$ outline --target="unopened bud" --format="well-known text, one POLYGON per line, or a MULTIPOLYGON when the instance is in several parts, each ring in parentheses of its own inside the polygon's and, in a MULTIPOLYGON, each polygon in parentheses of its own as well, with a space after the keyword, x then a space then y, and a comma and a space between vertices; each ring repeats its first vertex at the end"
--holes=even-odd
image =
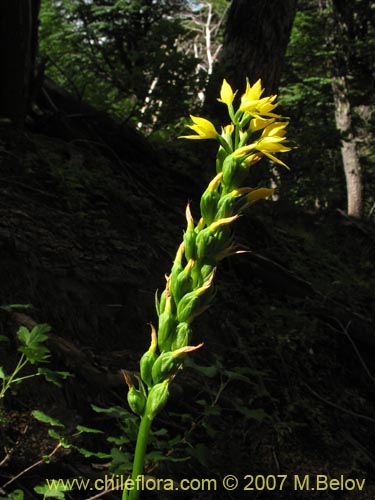
POLYGON ((157 342, 157 338, 155 328, 151 323, 151 344, 149 350, 145 352, 141 358, 140 363, 140 374, 142 379, 148 387, 152 387, 152 369, 153 365, 158 357, 156 353, 157 342))
POLYGON ((191 323, 196 315, 200 307, 201 303, 199 296, 197 296, 195 291, 194 291, 187 294, 182 298, 177 307, 177 318, 179 322, 191 323))
POLYGON ((160 355, 155 362, 152 369, 152 378, 155 385, 161 382, 166 379, 173 374, 176 370, 180 362, 173 357, 172 351, 168 351, 160 354, 160 355))
POLYGON ((248 175, 249 167, 246 163, 242 162, 239 158, 237 158, 233 155, 229 155, 225 160, 223 166, 223 184, 228 192, 240 186, 248 175))
POLYGON ((216 218, 217 220, 231 216, 233 214, 235 206, 235 196, 233 196, 232 192, 221 197, 218 203, 217 210, 216 218))
POLYGON ((148 395, 146 406, 145 414, 151 421, 160 412, 165 405, 168 399, 169 395, 169 380, 164 380, 164 381, 153 386, 150 391, 148 395))
POLYGON ((191 276, 191 271, 194 264, 194 260, 190 260, 184 269, 177 275, 171 279, 171 291, 174 299, 177 304, 184 295, 192 290, 193 280, 191 276))
POLYGON ((201 296, 205 294, 211 287, 214 276, 214 272, 213 271, 204 284, 199 288, 187 294, 182 298, 177 307, 177 320, 180 322, 185 322, 189 324, 193 321, 193 319, 197 316, 206 308, 206 304, 201 300, 201 296))
POLYGON ((134 387, 131 376, 129 373, 124 370, 122 372, 126 383, 129 389, 128 391, 127 398, 130 409, 137 415, 142 416, 144 412, 146 403, 146 398, 144 394, 139 390, 134 387))
POLYGON ((222 177, 222 173, 218 173, 210 183, 201 198, 200 204, 200 208, 202 216, 206 225, 210 225, 213 220, 214 220, 217 209, 217 205, 220 198, 220 194, 218 190, 222 177))
POLYGON ((170 347, 174 334, 176 326, 176 319, 174 315, 166 305, 165 311, 159 316, 158 341, 160 351, 169 351, 170 347))
POLYGON ((135 389, 135 387, 134 386, 129 389, 127 396, 128 403, 131 410, 136 414, 140 416, 142 416, 144 413, 145 408, 146 404, 146 399, 143 393, 139 390, 135 389))
POLYGON ((172 343, 171 349, 174 351, 181 348, 186 346, 189 345, 192 333, 191 327, 190 327, 188 323, 184 322, 182 322, 177 325, 176 331, 175 338, 172 343))

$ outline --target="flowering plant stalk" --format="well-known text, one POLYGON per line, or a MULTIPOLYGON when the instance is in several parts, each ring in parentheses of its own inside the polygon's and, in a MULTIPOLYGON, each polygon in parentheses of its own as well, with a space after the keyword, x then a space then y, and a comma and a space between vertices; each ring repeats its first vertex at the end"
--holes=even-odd
POLYGON ((241 97, 238 109, 234 109, 235 93, 225 79, 221 88, 219 102, 226 105, 231 123, 223 127, 220 134, 211 121, 191 115, 192 124, 188 127, 196 133, 182 137, 188 139, 216 139, 219 145, 216 161, 216 174, 207 187, 200 200, 201 217, 195 223, 188 203, 186 210, 187 226, 173 263, 170 274, 166 276, 166 286, 160 297, 156 293, 156 309, 158 316, 158 329, 151 325, 151 344, 140 360, 140 376, 136 387, 130 376, 126 374, 126 381, 129 387, 128 400, 131 409, 141 418, 129 488, 124 490, 123 500, 138 500, 139 494, 137 478, 143 474, 147 443, 153 420, 168 401, 170 383, 182 367, 187 355, 202 347, 203 343, 191 347, 192 330, 191 325, 194 319, 207 309, 214 297, 214 277, 218 263, 227 256, 243 252, 233 241, 231 225, 243 211, 257 201, 272 195, 273 190, 268 188, 253 188, 245 185, 251 168, 265 156, 277 163, 288 167, 274 154, 290 151, 290 147, 286 141, 286 128, 289 123, 274 111, 278 104, 276 95, 262 97, 263 91, 260 80, 251 86, 248 81, 245 92, 241 97))

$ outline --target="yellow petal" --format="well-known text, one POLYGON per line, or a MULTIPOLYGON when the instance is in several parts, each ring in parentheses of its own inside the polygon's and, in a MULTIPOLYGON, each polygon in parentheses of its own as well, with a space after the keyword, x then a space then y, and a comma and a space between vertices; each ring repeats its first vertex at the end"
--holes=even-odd
POLYGON ((279 164, 284 166, 285 167, 289 170, 290 170, 290 167, 283 162, 278 158, 271 154, 266 152, 264 152, 265 155, 273 161, 279 164))
POLYGON ((250 122, 250 129, 253 133, 254 132, 265 128, 274 122, 276 120, 273 118, 269 119, 265 119, 259 116, 256 116, 258 117, 252 119, 250 122))
POLYGON ((235 94, 233 92, 232 88, 228 82, 224 79, 221 88, 220 95, 220 99, 217 100, 225 104, 230 104, 233 102, 235 94))
POLYGON ((284 137, 286 134, 286 130, 284 129, 288 126, 289 122, 274 122, 266 127, 262 134, 262 138, 263 136, 272 137, 270 136, 284 137))
POLYGON ((261 95, 263 91, 261 85, 261 79, 258 79, 256 83, 252 86, 251 86, 248 81, 247 84, 245 92, 241 99, 242 103, 242 100, 247 101, 255 101, 259 100, 261 95))
POLYGON ((190 115, 190 117, 195 125, 188 126, 195 131, 201 136, 205 138, 216 138, 218 135, 214 125, 208 120, 207 119, 190 115))
POLYGON ((274 193, 274 189, 266 188, 258 188, 260 189, 256 189, 249 193, 246 197, 247 199, 251 204, 261 199, 262 199, 266 198, 270 196, 274 193))

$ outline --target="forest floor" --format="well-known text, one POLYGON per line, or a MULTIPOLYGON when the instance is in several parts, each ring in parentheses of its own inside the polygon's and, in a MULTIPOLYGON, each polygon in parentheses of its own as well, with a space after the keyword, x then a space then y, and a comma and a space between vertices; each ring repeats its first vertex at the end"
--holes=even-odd
MULTIPOLYGON (((149 478, 172 478, 177 484, 181 479, 212 479, 211 490, 201 487, 187 493, 147 492, 143 498, 238 499, 375 499, 375 419, 374 252, 375 230, 373 223, 353 221, 340 212, 310 213, 281 201, 258 204, 236 224, 236 239, 251 251, 226 260, 218 271, 216 303, 195 323, 195 342, 205 344, 176 379, 171 399, 155 424, 146 473, 149 478), (238 489, 224 489, 222 481, 227 474, 238 477, 238 489)), ((156 150, 136 134, 125 137, 120 130, 107 131, 104 139, 90 121, 90 129, 77 139, 76 128, 20 133, 4 127, 0 140, 0 305, 32 304, 32 308, 0 312, 1 334, 10 338, 0 352, 0 364, 8 374, 17 361, 15 333, 20 325, 51 324, 51 368, 72 373, 60 389, 38 378, 25 381, 1 401, 0 495, 7 499, 13 490, 23 490, 25 499, 43 498, 33 490, 48 478, 72 478, 103 479, 112 472, 118 479, 129 464, 137 421, 127 412, 126 391, 121 370, 137 370, 137 361, 149 344, 149 321, 155 321, 154 292, 163 288, 164 274, 168 272, 184 226, 184 206, 189 199, 195 214, 204 184, 196 159, 181 148, 156 150), (37 408, 64 424, 48 434, 49 426, 36 420, 30 412, 37 408), (101 431, 91 433, 77 425, 101 431)), ((65 492, 67 499, 99 498, 100 490, 65 492)), ((108 492, 103 498, 122 498, 118 492, 108 492)))

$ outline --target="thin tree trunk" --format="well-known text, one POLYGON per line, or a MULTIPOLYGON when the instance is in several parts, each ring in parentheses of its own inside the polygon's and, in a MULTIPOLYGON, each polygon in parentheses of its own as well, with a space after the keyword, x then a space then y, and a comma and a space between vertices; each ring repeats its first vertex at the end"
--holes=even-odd
POLYGON ((352 130, 351 110, 345 78, 342 76, 333 79, 332 86, 335 108, 335 116, 336 126, 342 136, 341 143, 341 152, 347 188, 347 207, 348 215, 357 218, 361 218, 363 213, 362 178, 361 167, 352 130))
POLYGON ((0 0, 0 69, 1 73, 0 88, 0 118, 8 119, 17 126, 22 127, 28 110, 31 82, 32 84, 37 46, 37 38, 38 16, 40 5, 40 0, 0 0))
POLYGON ((353 9, 353 5, 343 3, 339 0, 320 0, 320 8, 328 13, 326 20, 326 40, 331 52, 332 82, 332 88, 335 111, 336 126, 341 135, 341 155, 346 182, 347 198, 347 212, 349 216, 359 218, 363 217, 363 188, 361 167, 356 145, 357 137, 352 122, 352 112, 347 81, 347 77, 351 74, 350 50, 352 41, 349 35, 354 30, 352 25, 354 16, 346 15, 345 8, 353 9))

